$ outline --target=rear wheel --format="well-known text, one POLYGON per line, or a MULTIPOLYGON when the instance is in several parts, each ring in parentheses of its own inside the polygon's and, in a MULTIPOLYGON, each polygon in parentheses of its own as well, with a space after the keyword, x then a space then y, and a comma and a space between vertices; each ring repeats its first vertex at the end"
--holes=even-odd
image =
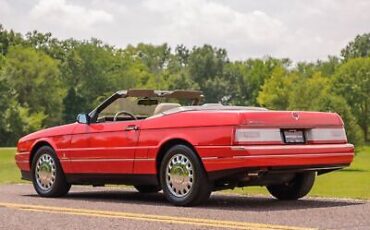
POLYGON ((161 187, 156 185, 138 185, 133 187, 137 188, 135 189, 137 190, 141 193, 155 193, 160 191, 161 189, 161 187))
POLYGON ((71 185, 67 183, 59 161, 54 151, 51 147, 47 146, 43 146, 37 150, 36 154, 32 162, 32 169, 31 169, 33 185, 36 191, 40 196, 45 197, 59 197, 67 194, 70 189, 71 185))
POLYGON ((271 195, 280 200, 296 200, 305 196, 308 194, 313 186, 315 179, 315 172, 307 172, 305 173, 300 173, 295 176, 292 180, 286 183, 277 185, 273 185, 267 186, 267 188, 271 195))
POLYGON ((168 150, 164 158, 161 163, 160 176, 161 185, 165 196, 172 204, 179 206, 191 206, 199 204, 209 198, 211 191, 211 187, 206 173, 202 165, 195 152, 187 146, 183 145, 177 145, 168 150))

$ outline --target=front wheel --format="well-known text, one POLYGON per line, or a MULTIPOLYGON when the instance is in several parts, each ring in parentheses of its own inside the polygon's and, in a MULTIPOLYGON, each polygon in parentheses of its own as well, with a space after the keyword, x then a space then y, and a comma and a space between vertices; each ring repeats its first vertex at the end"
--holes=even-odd
POLYGON ((58 159, 54 151, 51 147, 47 146, 43 146, 37 150, 36 154, 32 162, 32 179, 33 185, 36 191, 40 196, 45 197, 59 197, 67 194, 70 189, 71 185, 67 183, 62 168, 58 159))
POLYGON ((290 181, 286 183, 277 185, 273 185, 267 186, 267 188, 271 195, 280 200, 296 200, 305 196, 309 193, 314 184, 316 172, 306 172, 306 173, 302 173, 296 174, 296 176, 290 181))
POLYGON ((196 153, 190 148, 184 145, 176 145, 168 150, 164 158, 161 163, 160 174, 160 181, 165 196, 172 204, 179 206, 193 206, 201 203, 209 198, 211 191, 211 187, 206 173, 196 153))

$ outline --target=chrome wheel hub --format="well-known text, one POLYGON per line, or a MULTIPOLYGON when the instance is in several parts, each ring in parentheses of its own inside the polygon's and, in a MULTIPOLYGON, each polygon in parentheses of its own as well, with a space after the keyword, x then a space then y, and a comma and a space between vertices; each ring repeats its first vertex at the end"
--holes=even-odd
POLYGON ((168 188, 171 193, 177 197, 183 197, 187 195, 191 191, 194 181, 194 177, 193 166, 189 159, 185 155, 181 154, 175 154, 170 160, 167 165, 166 170, 166 183, 168 188))
POLYGON ((54 159, 48 154, 43 154, 38 160, 36 164, 35 175, 36 181, 39 188, 45 191, 47 191, 51 190, 55 182, 56 176, 56 165, 54 159))

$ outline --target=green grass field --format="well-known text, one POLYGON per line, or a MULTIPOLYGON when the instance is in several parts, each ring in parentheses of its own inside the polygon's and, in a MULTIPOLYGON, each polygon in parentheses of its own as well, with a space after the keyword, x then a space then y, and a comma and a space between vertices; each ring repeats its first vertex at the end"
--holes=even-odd
POLYGON ((15 156, 16 148, 0 148, 0 183, 17 183, 22 182, 20 178, 20 172, 16 166, 14 156, 15 156))
MULTIPOLYGON (((370 145, 359 150, 351 167, 342 170, 319 176, 317 179, 313 189, 309 196, 332 197, 353 198, 370 199, 370 145)), ((0 148, 0 183, 21 183, 19 170, 17 168, 14 160, 15 148, 0 148)), ((246 188, 239 188, 227 191, 229 192, 247 195, 250 194, 268 194, 265 188, 261 187, 248 187, 246 188)))

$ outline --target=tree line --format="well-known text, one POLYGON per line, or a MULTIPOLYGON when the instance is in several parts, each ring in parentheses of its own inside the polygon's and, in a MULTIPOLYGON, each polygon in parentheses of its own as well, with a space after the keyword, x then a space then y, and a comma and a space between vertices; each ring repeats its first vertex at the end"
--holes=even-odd
POLYGON ((21 136, 39 129, 65 123, 74 122, 76 115, 81 112, 88 112, 109 95, 118 90, 133 88, 168 89, 195 89, 204 91, 205 102, 220 102, 224 104, 237 105, 263 106, 270 109, 285 110, 303 110, 330 111, 339 113, 345 121, 348 136, 351 142, 359 145, 368 140, 370 112, 370 33, 359 35, 345 47, 341 51, 339 56, 330 56, 327 60, 293 63, 290 59, 267 57, 242 60, 230 60, 225 49, 206 45, 189 48, 180 44, 173 49, 165 43, 161 45, 141 44, 129 45, 125 48, 116 48, 97 39, 83 40, 68 39, 63 40, 53 37, 51 33, 30 32, 23 35, 0 26, 0 146, 13 146, 21 136))

